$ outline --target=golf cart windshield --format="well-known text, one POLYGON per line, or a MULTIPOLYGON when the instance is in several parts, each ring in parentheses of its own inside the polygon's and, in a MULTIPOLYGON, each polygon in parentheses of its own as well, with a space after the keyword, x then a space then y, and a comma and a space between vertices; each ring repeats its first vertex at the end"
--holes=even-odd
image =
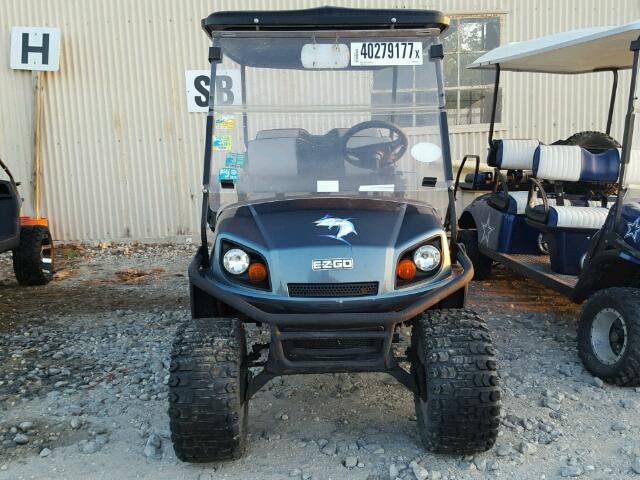
POLYGON ((385 197, 428 202, 444 213, 447 203, 439 118, 439 100, 435 62, 429 59, 429 47, 437 41, 438 29, 406 30, 379 31, 214 32, 214 45, 220 48, 223 61, 217 65, 214 98, 215 121, 212 142, 212 155, 210 208, 216 212, 225 205, 263 200, 315 196, 354 196, 385 197))

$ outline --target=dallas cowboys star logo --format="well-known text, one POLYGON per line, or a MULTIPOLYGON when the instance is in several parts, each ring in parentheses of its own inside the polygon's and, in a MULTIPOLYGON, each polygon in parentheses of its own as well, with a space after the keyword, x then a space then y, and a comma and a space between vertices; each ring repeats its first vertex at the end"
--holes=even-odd
POLYGON ((480 238, 480 243, 485 243, 483 244, 488 245, 490 240, 491 233, 496 229, 490 225, 490 216, 489 214, 485 223, 481 223, 482 231, 481 240, 480 238))
POLYGON ((627 222, 627 231, 624 237, 625 239, 629 237, 633 238, 633 242, 637 242, 637 238, 640 231, 640 217, 637 217, 634 222, 627 222))

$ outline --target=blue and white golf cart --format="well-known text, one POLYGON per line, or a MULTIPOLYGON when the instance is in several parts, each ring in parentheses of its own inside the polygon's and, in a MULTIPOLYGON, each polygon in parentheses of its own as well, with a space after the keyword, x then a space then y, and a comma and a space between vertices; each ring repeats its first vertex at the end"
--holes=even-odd
POLYGON ((489 138, 488 166, 494 167, 494 172, 479 172, 477 155, 475 173, 466 176, 464 183, 456 182, 456 187, 477 192, 492 185, 492 191, 476 198, 463 212, 459 219, 459 241, 464 244, 474 266, 476 279, 487 279, 495 262, 538 281, 579 303, 586 300, 579 323, 578 340, 579 355, 588 370, 605 381, 619 385, 640 385, 640 150, 633 148, 635 110, 639 107, 639 77, 640 20, 618 27, 604 27, 576 30, 499 47, 477 59, 469 68, 496 70, 492 121, 489 138), (567 139, 546 144, 536 139, 494 139, 493 134, 500 75, 502 71, 533 72, 555 74, 587 74, 605 71, 613 72, 613 84, 605 132, 580 132, 567 139), (631 74, 628 104, 621 145, 610 136, 619 71, 629 69, 631 74))

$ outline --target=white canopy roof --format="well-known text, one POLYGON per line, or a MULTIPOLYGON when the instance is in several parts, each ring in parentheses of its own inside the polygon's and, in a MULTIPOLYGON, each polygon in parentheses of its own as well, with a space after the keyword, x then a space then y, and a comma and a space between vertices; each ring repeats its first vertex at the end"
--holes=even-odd
POLYGON ((501 70, 568 74, 583 73, 609 69, 631 69, 633 57, 630 47, 631 42, 640 36, 640 19, 617 27, 595 27, 568 31, 531 40, 510 43, 491 50, 474 61, 468 68, 490 69, 499 63, 501 70))

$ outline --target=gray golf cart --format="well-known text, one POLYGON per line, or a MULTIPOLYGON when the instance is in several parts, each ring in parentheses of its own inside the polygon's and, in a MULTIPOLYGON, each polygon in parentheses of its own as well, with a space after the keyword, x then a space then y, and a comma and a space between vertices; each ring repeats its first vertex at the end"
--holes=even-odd
POLYGON ((203 21, 203 28, 213 42, 209 52, 212 77, 205 145, 201 246, 189 269, 193 319, 179 329, 172 354, 169 411, 175 454, 183 461, 201 462, 238 458, 245 452, 249 399, 270 380, 278 375, 342 372, 388 372, 414 394, 418 428, 426 448, 440 452, 476 452, 491 448, 497 436, 500 397, 494 349, 485 322, 465 306, 466 287, 473 275, 472 264, 456 242, 455 208, 448 209, 453 228, 449 237, 438 212, 453 206, 452 174, 442 71, 443 49, 438 37, 449 21, 439 12, 424 10, 368 10, 327 7, 307 10, 215 12, 203 21), (268 325, 270 342, 246 346, 245 325, 268 325), (420 96, 401 93, 399 84, 410 79, 424 88, 420 96), (418 119, 422 126, 417 133, 411 127, 418 119), (402 326, 413 332, 404 338, 402 326))
MULTIPOLYGON (((578 327, 578 348, 580 357, 588 370, 605 381, 619 385, 640 386, 640 188, 640 150, 633 150, 635 112, 638 107, 638 59, 640 47, 640 20, 617 27, 598 27, 567 32, 499 47, 476 60, 470 68, 496 69, 495 92, 498 92, 501 71, 550 73, 557 74, 592 74, 596 72, 612 72, 613 81, 605 132, 578 132, 567 139, 545 144, 536 139, 492 139, 497 97, 494 93, 494 108, 490 133, 488 164, 494 167, 492 192, 478 197, 463 211, 459 220, 460 236, 474 265, 476 279, 488 278, 493 264, 497 263, 538 281, 580 304, 586 300, 578 327), (610 137, 613 119, 619 71, 631 69, 631 74, 622 144, 610 137)), ((476 156, 476 169, 460 187, 478 191, 475 186, 485 183, 486 175, 479 174, 476 156)))

